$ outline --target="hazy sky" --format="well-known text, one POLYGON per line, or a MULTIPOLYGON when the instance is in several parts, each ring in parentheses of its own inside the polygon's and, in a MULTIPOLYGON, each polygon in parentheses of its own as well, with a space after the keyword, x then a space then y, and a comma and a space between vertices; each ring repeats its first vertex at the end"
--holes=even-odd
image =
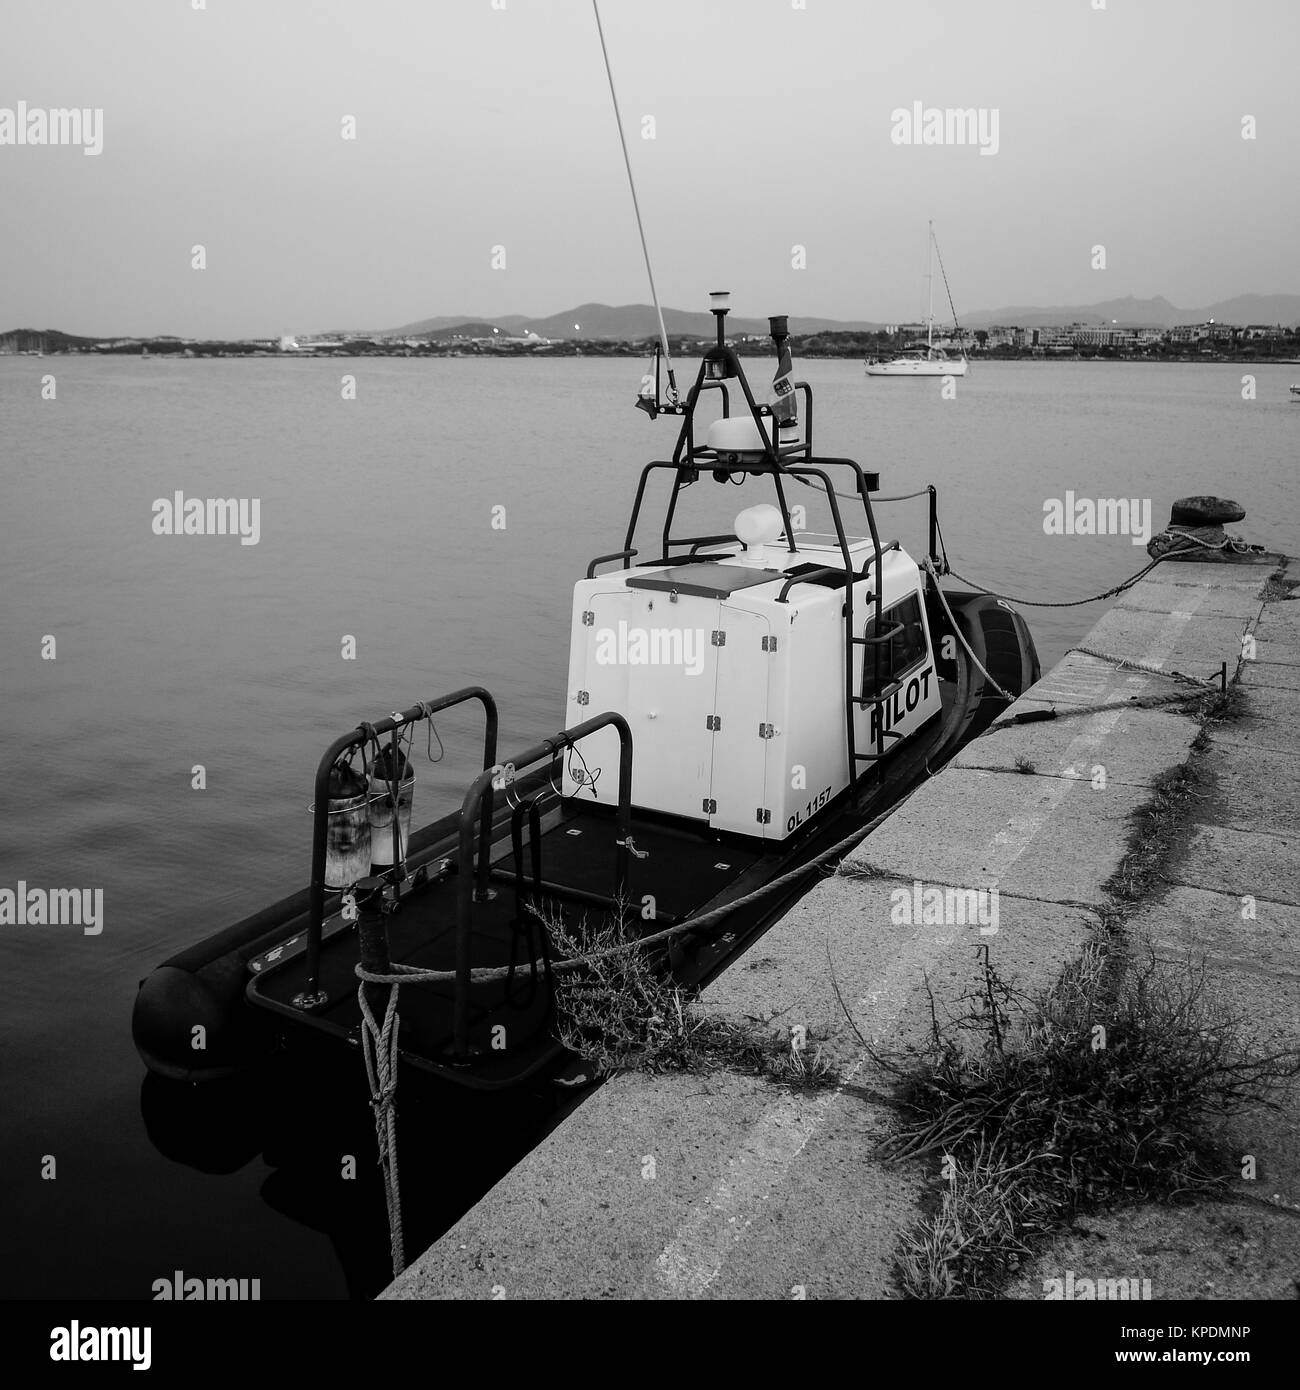
MULTIPOLYGON (((925 0, 728 0, 602 0, 602 12, 661 298, 673 307, 704 308, 708 289, 730 288, 735 311, 896 320, 923 311, 926 219, 934 218, 959 314, 1011 304, 1083 303, 1132 294, 1194 308, 1239 293, 1300 289, 1300 4, 1295 0, 1104 0, 925 0), (997 112, 997 153, 977 145, 895 144, 893 111, 916 104, 997 112), (1106 247, 1106 269, 1091 268, 1095 244, 1106 247), (1257 139, 1242 139, 1243 117, 1254 116, 1257 139), (793 246, 805 247, 806 269, 792 269, 793 246)), ((102 108, 102 153, 90 157, 79 147, 0 144, 0 326, 58 327, 71 332, 232 336, 391 326, 434 315, 548 314, 584 301, 639 302, 649 297, 590 0, 205 0, 37 0, 0 0, 0 109, 102 108), (191 269, 193 245, 206 247, 207 269, 191 269), (355 117, 356 139, 342 139, 344 117, 355 117)))

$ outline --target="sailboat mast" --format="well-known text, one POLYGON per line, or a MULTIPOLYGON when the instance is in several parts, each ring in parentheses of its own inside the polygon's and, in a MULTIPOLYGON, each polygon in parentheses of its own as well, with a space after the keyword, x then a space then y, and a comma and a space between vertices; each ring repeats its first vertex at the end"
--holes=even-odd
POLYGON ((929 230, 927 278, 929 283, 929 304, 927 334, 928 357, 932 353, 933 349, 933 247, 934 243, 933 232, 933 225, 932 220, 928 223, 929 230))

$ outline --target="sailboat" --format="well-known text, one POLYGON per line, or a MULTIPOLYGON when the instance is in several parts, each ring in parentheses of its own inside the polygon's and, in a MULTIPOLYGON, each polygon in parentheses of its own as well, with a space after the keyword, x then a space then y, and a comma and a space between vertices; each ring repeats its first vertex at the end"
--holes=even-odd
MULTIPOLYGON (((929 306, 927 322, 927 341, 925 349, 907 350, 885 360, 869 359, 864 367, 868 376, 915 376, 926 377, 963 376, 967 374, 968 364, 963 351, 959 357, 950 358, 944 350, 934 346, 933 279, 933 264, 937 243, 930 221, 927 279, 929 283, 929 306)), ((946 272, 943 280, 947 289, 946 272)), ((956 316, 954 311, 954 327, 956 327, 956 316)))

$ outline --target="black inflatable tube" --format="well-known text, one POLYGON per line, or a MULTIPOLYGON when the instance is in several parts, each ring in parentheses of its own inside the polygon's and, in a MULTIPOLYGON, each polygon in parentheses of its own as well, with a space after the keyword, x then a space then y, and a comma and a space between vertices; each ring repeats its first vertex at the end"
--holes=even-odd
MULTIPOLYGON (((240 1073, 267 1055, 276 1040, 270 1016, 246 1004, 247 962, 307 927, 311 889, 303 888, 171 956, 140 982, 132 1014, 132 1038, 149 1071, 169 1079, 195 1082, 222 1079, 240 1073)), ((412 869, 454 851, 461 813, 454 812, 412 834, 407 864, 412 869)), ((519 780, 520 793, 526 795, 546 784, 549 769, 542 768, 519 780)), ((509 820, 510 808, 503 803, 494 810, 494 830, 509 820)))

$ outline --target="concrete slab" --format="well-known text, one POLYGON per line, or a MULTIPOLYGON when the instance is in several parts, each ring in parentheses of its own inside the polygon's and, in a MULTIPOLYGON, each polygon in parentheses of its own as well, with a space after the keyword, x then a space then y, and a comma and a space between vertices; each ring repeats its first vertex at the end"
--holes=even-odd
POLYGON ((886 1297, 896 1240, 914 1218, 917 1176, 873 1163, 869 1155, 890 1121, 855 1095, 830 1091, 805 1096, 723 1072, 706 1076, 620 1076, 601 1088, 380 1296, 385 1299, 562 1299, 744 1297, 790 1298, 796 1284, 809 1296, 886 1297), (822 1220, 828 1204, 839 1214, 833 1228, 822 1220))
POLYGON ((1154 710, 1137 710, 1120 705, 1121 714, 1112 720, 1108 711, 1059 725, 1054 721, 1015 726, 980 737, 952 759, 950 767, 996 771, 1018 776, 1017 759, 1028 760, 1037 775, 1092 780, 1096 766, 1103 765, 1108 782, 1147 787, 1173 764, 1184 759, 1200 728, 1189 716, 1154 710), (1062 734, 1095 736, 1084 756, 1068 762, 1065 756, 1069 744, 1063 742, 1062 734))
POLYGON ((1300 691, 1276 686, 1255 685, 1248 688, 1246 707, 1249 713, 1259 718, 1287 723, 1291 727, 1293 745, 1300 744, 1300 725, 1296 724, 1300 716, 1300 691))
POLYGON ((1259 592, 1279 566, 1279 559, 1273 558, 1264 562, 1254 561, 1238 565, 1216 565, 1208 568, 1201 564, 1178 561, 1166 561, 1129 593, 1135 593, 1149 582, 1199 588, 1209 587, 1216 592, 1235 590, 1259 592))
POLYGON ((1196 610, 1198 617, 1227 617, 1253 620, 1259 616, 1261 601, 1260 595, 1267 577, 1257 573, 1245 582, 1189 585, 1188 581, 1172 582, 1164 577, 1167 571, 1158 570, 1132 589, 1127 591, 1116 600, 1115 607, 1160 613, 1166 615, 1185 607, 1188 587, 1207 588, 1206 596, 1198 604, 1196 610))
MULTIPOLYGON (((1206 1138, 1218 1144, 1236 1169, 1253 1163, 1254 1177, 1232 1185, 1245 1202, 1204 1204, 1193 1207, 1143 1206, 1079 1220, 1074 1230, 1052 1242, 1007 1292, 1012 1298, 1043 1298, 1044 1282, 1073 1269, 1076 1280, 1135 1276, 1150 1280, 1152 1299, 1296 1298, 1300 1255, 1300 1083, 1293 1077, 1271 1093, 1277 1108, 1257 1106, 1205 1125, 1206 1138)), ((1161 961, 1174 968, 1184 961, 1203 971, 1206 1004, 1235 1016, 1259 1050, 1266 1052, 1295 1048, 1300 1003, 1300 908, 1259 900, 1255 920, 1242 920, 1239 898, 1198 889, 1176 888, 1129 919, 1127 931, 1135 951, 1150 943, 1161 961)))
POLYGON ((798 1023, 820 1036, 836 1033, 825 1051, 841 1067, 858 1060, 858 1044, 836 997, 836 986, 860 1033, 871 1039, 892 1038, 893 1044, 922 1043, 928 1026, 927 979, 942 1012, 960 1011, 959 1001, 974 985, 980 946, 987 945, 996 969, 1026 993, 1049 988, 1066 962, 1078 956, 1098 919, 1088 910, 998 894, 995 921, 970 921, 930 924, 915 921, 917 900, 912 881, 836 877, 819 884, 734 967, 709 986, 701 1000, 710 1011, 737 1020, 759 1020, 786 1034, 798 1023))
MULTIPOLYGON (((1255 714, 1250 714, 1214 726, 1211 736, 1215 741, 1231 746, 1272 750, 1288 753, 1295 749, 1297 742, 1297 731, 1295 725, 1289 721, 1280 721, 1255 714)), ((1251 691, 1252 699, 1258 691, 1251 691)))
MULTIPOLYGON (((1261 1055, 1295 1052, 1300 1014, 1300 908, 1259 897, 1247 911, 1239 898, 1178 888, 1170 894, 1182 914, 1148 910, 1129 923, 1133 940, 1149 942, 1161 960, 1188 963, 1202 972, 1206 1004, 1237 1020, 1239 1029, 1261 1055)), ((1300 1077, 1279 1082, 1270 1092, 1271 1105, 1260 1104, 1207 1125, 1207 1137, 1221 1144, 1236 1164, 1254 1163, 1254 1178, 1241 1188, 1277 1200, 1300 1213, 1300 1077)))
POLYGON ((1266 638, 1261 631, 1256 630, 1257 656, 1259 661, 1266 663, 1289 666, 1300 666, 1300 651, 1289 634, 1280 634, 1275 630, 1266 638))
POLYGON ((1107 703, 1121 703, 1135 696, 1161 693, 1172 687, 1168 678, 1119 668, 1113 663, 1083 653, 1069 652, 1059 664, 1011 708, 1010 712, 1018 714, 1030 708, 1048 707, 1053 705, 1084 706, 1107 703))
POLYGON ((1287 650, 1288 656, 1271 656, 1261 649, 1260 656, 1261 660, 1286 660, 1289 665, 1300 661, 1300 599, 1293 598, 1269 603, 1256 631, 1256 638, 1260 646, 1287 650))
POLYGON ((1197 610, 1207 591, 1189 588, 1185 608, 1166 614, 1114 607, 1088 635, 1084 645, 1129 659, 1161 664, 1164 669, 1176 668, 1191 676, 1210 676, 1226 659, 1231 672, 1240 653, 1242 633, 1254 626, 1248 620, 1230 617, 1202 617, 1197 610))
MULTIPOLYGON (((1091 704, 1174 692, 1177 688, 1171 677, 1120 666, 1107 658, 1116 658, 1158 668, 1162 672, 1176 671, 1199 680, 1214 679, 1225 661, 1231 674, 1242 651, 1241 636, 1251 625, 1251 620, 1232 617, 1203 617, 1186 609, 1164 614, 1145 610, 1115 608, 1078 644, 1105 654, 1103 658, 1073 650, 1026 694, 1026 699, 1047 704, 1091 704)), ((1198 588, 1186 590, 1189 602, 1202 600, 1208 591, 1198 588)))
POLYGON ((1300 906, 1300 836, 1265 833, 1257 830, 1245 831, 1202 825, 1192 835, 1185 858, 1166 876, 1171 883, 1223 892, 1239 897, 1247 896, 1300 906))
MULTIPOLYGON (((701 1296, 716 1299, 885 1299, 897 1296, 890 1279, 898 1241, 913 1224, 923 1181, 915 1170, 880 1166, 869 1157, 892 1123, 890 1112, 857 1096, 846 1095, 832 1109, 814 1144, 807 1145, 783 1181, 738 1222, 738 1238, 731 1242, 726 1259, 701 1296)), ((691 1213, 700 1234, 708 1230, 708 1221, 691 1213)), ((719 1173, 716 1187, 727 1180, 719 1173)), ((685 1239, 694 1234, 688 1224, 685 1239)))
POLYGON ((1290 752, 1234 745, 1212 735, 1202 766, 1213 780, 1213 822, 1233 829, 1279 831, 1285 827, 1300 827, 1300 740, 1290 752))
MULTIPOLYGON (((1196 1207, 1134 1206, 1106 1215, 1080 1218, 1072 1231, 1054 1241, 1007 1289, 1007 1298, 1043 1300, 1052 1279, 1065 1280, 1067 1270, 1074 1274, 1075 1298, 1082 1296, 1079 1279, 1139 1278, 1139 1291, 1149 1279, 1151 1300, 1295 1300, 1297 1271, 1300 1267, 1300 1222, 1256 1204, 1214 1203, 1196 1207)), ((1227 1315, 1214 1314, 1205 1320, 1223 1323, 1227 1315)))
POLYGON ((498 1286, 506 1298, 599 1298, 624 1296, 640 1287, 647 1273, 647 1254, 661 1251, 677 1230, 680 1210, 702 1190, 705 1179, 735 1148, 770 1097, 758 1081, 727 1075, 710 1080, 628 1075, 602 1086, 382 1296, 388 1298, 492 1298, 498 1286))
MULTIPOLYGON (((1186 959, 1205 959, 1208 965, 1235 970, 1269 980, 1300 981, 1300 907, 1258 898, 1253 906, 1254 917, 1243 917, 1243 902, 1238 895, 1180 886, 1171 888, 1156 902, 1145 906, 1128 921, 1127 929, 1131 942, 1138 948, 1148 941, 1165 956, 1181 952, 1186 959)), ((1294 1035, 1300 1013, 1276 1014, 1285 1024, 1285 1033, 1294 1035)), ((1252 1006, 1253 1017, 1275 1016, 1271 1003, 1262 1014, 1252 1006)))
POLYGON ((1288 665, 1277 662, 1255 660, 1243 663, 1240 680, 1241 684, 1247 688, 1260 687, 1273 687, 1300 691, 1300 664, 1288 665))
POLYGON ((1111 781, 1104 790, 1093 790, 1091 782, 1054 777, 1009 777, 1003 774, 949 768, 927 785, 848 857, 851 867, 872 869, 909 883, 914 879, 969 888, 997 886, 1002 892, 1051 902, 1101 905, 1108 900, 1102 886, 1117 868, 1125 852, 1130 816, 1148 797, 1144 788, 1111 781))

